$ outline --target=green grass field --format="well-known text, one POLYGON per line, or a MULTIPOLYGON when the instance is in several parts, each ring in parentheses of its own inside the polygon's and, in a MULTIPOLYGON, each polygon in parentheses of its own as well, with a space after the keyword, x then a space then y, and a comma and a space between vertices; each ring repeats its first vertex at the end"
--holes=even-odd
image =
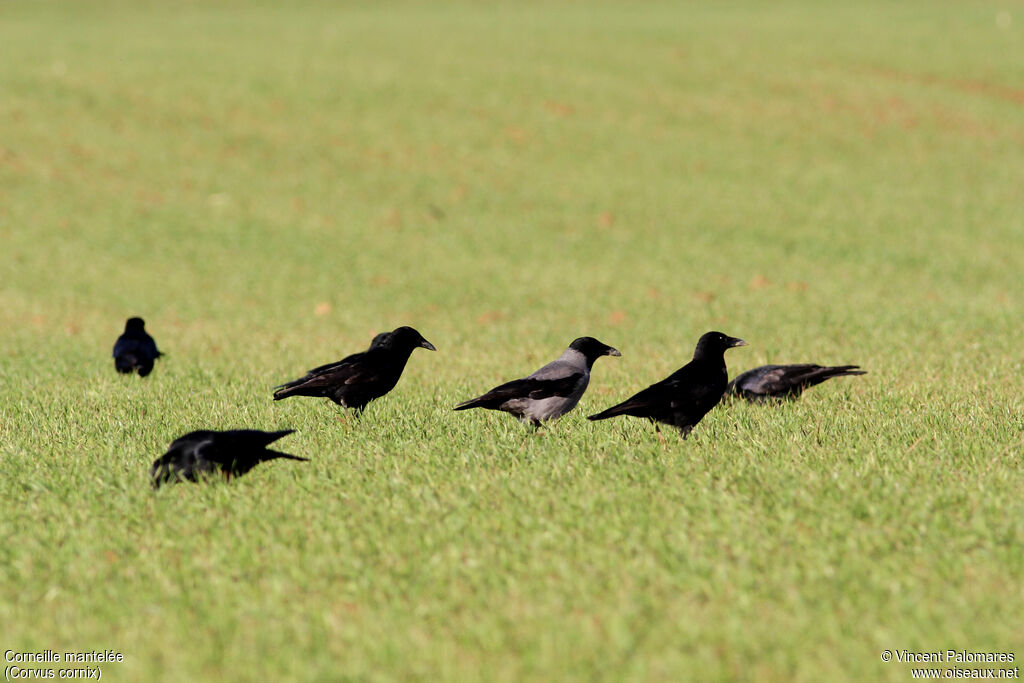
POLYGON ((119 650, 125 662, 102 665, 103 680, 910 681, 910 665, 880 661, 882 650, 967 650, 1024 654, 1024 433, 1021 329, 1024 316, 1024 4, 951 0, 858 3, 842 8, 809 1, 707 3, 259 3, 25 2, 0 6, 0 650, 119 650), (679 368, 709 328, 749 340, 726 357, 733 372, 769 362, 861 363, 870 375, 829 382, 786 407, 718 406, 685 441, 628 418, 592 424, 584 418, 679 368), (325 400, 271 401, 271 386, 366 346, 376 331, 413 324, 440 350, 415 353, 398 388, 353 422, 325 400), (624 353, 599 362, 580 408, 536 435, 502 413, 450 411, 455 403, 548 362, 578 335, 593 335, 624 353), (148 467, 174 437, 196 428, 297 428, 280 446, 312 463, 273 462, 232 483, 149 489, 148 467), (117 376, 109 352, 128 315, 142 315, 166 356, 148 379, 117 376))

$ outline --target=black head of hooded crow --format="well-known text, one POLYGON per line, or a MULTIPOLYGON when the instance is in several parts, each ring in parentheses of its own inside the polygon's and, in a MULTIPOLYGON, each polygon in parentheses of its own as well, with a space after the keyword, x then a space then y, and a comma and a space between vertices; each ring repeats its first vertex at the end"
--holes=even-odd
POLYGON ((462 410, 479 407, 506 412, 538 428, 543 421, 557 418, 572 410, 577 404, 588 386, 592 367, 596 359, 602 356, 622 356, 618 350, 603 343, 592 337, 580 337, 573 341, 560 357, 526 377, 500 385, 480 396, 457 405, 454 410, 462 410))
POLYGON ((621 415, 647 418, 655 422, 674 426, 681 430, 684 438, 721 399, 728 383, 724 354, 727 349, 745 345, 745 341, 715 331, 704 334, 698 341, 693 358, 690 362, 665 379, 648 387, 621 403, 597 414, 589 416, 589 420, 601 420, 621 415))
POLYGON ((264 432, 259 430, 197 431, 186 434, 174 440, 166 453, 154 461, 150 472, 153 487, 157 488, 164 484, 185 481, 197 482, 202 478, 220 474, 227 480, 246 473, 262 462, 280 458, 303 461, 308 459, 272 450, 266 447, 271 443, 295 431, 291 429, 273 432, 264 432))
POLYGON ((741 397, 753 402, 765 402, 771 400, 797 399, 805 389, 814 386, 834 377, 858 375, 867 374, 856 365, 834 366, 822 366, 815 364, 791 364, 789 365, 768 365, 755 368, 740 374, 729 383, 727 393, 741 397))
POLYGON ((139 317, 131 317, 126 322, 124 332, 118 337, 113 348, 113 355, 116 369, 119 373, 126 374, 137 371, 140 377, 146 377, 152 370, 156 359, 163 355, 158 349, 152 337, 146 332, 144 320, 139 317))
POLYGON ((368 403, 388 393, 397 383, 413 350, 423 348, 434 351, 435 347, 412 327, 402 326, 390 332, 378 334, 366 351, 350 355, 342 360, 315 368, 299 379, 280 385, 274 393, 274 399, 279 400, 292 396, 326 397, 339 405, 361 412, 368 403))

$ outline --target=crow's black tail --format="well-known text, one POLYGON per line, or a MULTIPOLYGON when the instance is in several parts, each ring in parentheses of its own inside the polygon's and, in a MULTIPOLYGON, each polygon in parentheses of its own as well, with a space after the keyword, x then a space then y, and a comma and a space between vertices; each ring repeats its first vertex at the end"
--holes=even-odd
POLYGON ((485 405, 484 397, 477 397, 463 402, 455 406, 454 410, 458 411, 480 407, 484 407, 485 405))
POLYGON ((268 449, 261 455, 261 461, 267 461, 281 458, 298 461, 304 461, 308 462, 310 459, 268 449))
POLYGON ((586 419, 593 421, 603 420, 625 414, 629 407, 625 404, 618 404, 596 414, 590 415, 586 419))
POLYGON ((822 367, 809 374, 805 379, 808 386, 813 386, 835 377, 862 375, 867 374, 866 371, 860 370, 858 365, 848 365, 842 366, 822 367))
POLYGON ((297 392, 293 390, 298 386, 299 382, 290 382, 274 388, 276 389, 273 394, 273 400, 280 400, 297 394, 297 392))

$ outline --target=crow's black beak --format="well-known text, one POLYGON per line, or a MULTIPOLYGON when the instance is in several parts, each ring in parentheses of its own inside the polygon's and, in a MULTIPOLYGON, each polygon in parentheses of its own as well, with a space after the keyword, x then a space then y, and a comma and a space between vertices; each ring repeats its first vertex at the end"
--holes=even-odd
POLYGON ((615 357, 621 357, 621 352, 615 348, 609 347, 606 351, 604 355, 615 357))
POLYGON ((749 344, 745 340, 737 338, 730 338, 729 348, 736 347, 745 346, 749 344))
POLYGON ((419 345, 422 348, 433 351, 436 351, 436 347, 428 341, 423 339, 419 345))

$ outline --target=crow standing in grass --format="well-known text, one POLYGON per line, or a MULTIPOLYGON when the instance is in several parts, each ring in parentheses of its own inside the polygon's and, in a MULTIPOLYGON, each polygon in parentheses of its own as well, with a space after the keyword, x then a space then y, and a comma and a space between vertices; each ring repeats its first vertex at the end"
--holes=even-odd
POLYGON ((573 341, 561 356, 523 379, 517 379, 494 388, 483 395, 459 404, 454 410, 462 410, 479 407, 507 412, 524 422, 531 422, 536 429, 543 421, 560 417, 574 408, 587 388, 593 363, 601 356, 622 356, 619 351, 591 337, 580 337, 573 341))
POLYGON ((241 476, 260 463, 280 458, 303 461, 308 459, 268 449, 267 445, 295 431, 290 429, 273 432, 265 432, 257 430, 195 431, 178 438, 171 443, 168 451, 154 462, 151 469, 152 486, 157 488, 166 483, 176 483, 184 480, 196 482, 202 477, 221 473, 228 481, 234 476, 241 476))
POLYGON ((828 367, 815 364, 792 364, 790 365, 767 365, 749 370, 735 377, 728 385, 727 393, 741 397, 753 402, 763 402, 773 399, 797 399, 805 389, 835 377, 867 374, 856 365, 836 366, 828 367))
POLYGON ((601 420, 622 415, 652 419, 660 435, 659 422, 678 427, 685 438, 700 421, 721 399, 726 389, 728 377, 723 353, 729 348, 746 345, 746 341, 713 331, 705 334, 699 340, 692 360, 667 378, 645 389, 623 402, 597 414, 589 416, 589 420, 601 420))
POLYGON ((157 348, 154 340, 145 330, 143 318, 133 317, 127 320, 123 334, 117 340, 113 349, 113 356, 115 360, 115 368, 120 373, 127 375, 136 370, 141 377, 147 376, 152 370, 156 359, 163 355, 157 348))
POLYGON ((292 396, 327 397, 342 407, 353 408, 358 416, 368 403, 388 393, 397 383, 413 350, 417 348, 436 350, 417 330, 404 325, 391 332, 378 334, 366 351, 351 355, 339 361, 314 368, 303 377, 279 386, 273 396, 276 401, 292 396))

